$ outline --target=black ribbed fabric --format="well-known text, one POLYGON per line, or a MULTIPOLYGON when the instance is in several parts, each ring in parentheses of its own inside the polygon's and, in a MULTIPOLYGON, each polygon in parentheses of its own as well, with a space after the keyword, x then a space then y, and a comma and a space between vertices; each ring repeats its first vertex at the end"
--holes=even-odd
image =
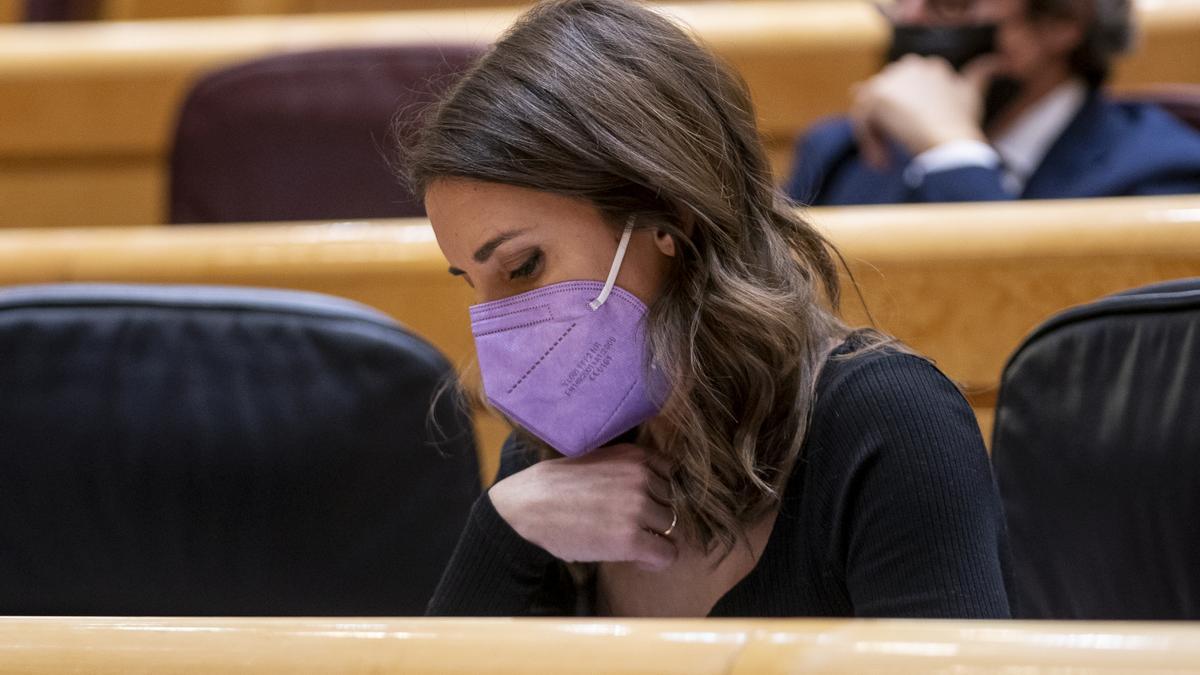
MULTIPOLYGON (((954 385, 927 360, 888 349, 857 352, 862 342, 853 337, 837 349, 821 374, 814 416, 803 454, 787 484, 778 518, 757 566, 717 603, 710 615, 747 617, 806 616, 960 618, 1007 618, 1010 614, 1007 592, 1009 564, 1002 511, 990 465, 973 413, 954 385)), ((522 539, 497 513, 485 493, 477 502, 460 541, 429 606, 429 615, 521 615, 534 613, 573 614, 578 604, 561 564, 544 550, 522 539)), ((502 454, 500 479, 528 465, 527 455, 511 437, 502 454)))

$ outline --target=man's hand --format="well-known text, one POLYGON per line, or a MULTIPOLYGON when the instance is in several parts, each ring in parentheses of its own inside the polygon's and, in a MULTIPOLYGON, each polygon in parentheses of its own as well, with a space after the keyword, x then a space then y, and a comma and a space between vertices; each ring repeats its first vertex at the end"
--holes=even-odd
POLYGON ((976 58, 958 74, 943 58, 907 55, 865 82, 855 86, 850 118, 862 157, 871 166, 881 170, 888 165, 887 139, 892 139, 900 143, 914 156, 944 143, 957 140, 987 140, 980 126, 984 93, 998 66, 998 59, 991 55, 976 58))

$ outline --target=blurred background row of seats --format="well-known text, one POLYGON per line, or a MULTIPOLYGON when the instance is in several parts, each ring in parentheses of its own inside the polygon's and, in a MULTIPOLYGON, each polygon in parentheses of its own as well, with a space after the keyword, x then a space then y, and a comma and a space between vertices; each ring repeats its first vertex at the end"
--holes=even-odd
MULTIPOLYGON (((422 112, 482 51, 471 47, 382 47, 305 52, 267 57, 223 69, 203 77, 183 102, 171 154, 168 223, 194 223, 404 217, 425 215, 421 203, 402 186, 396 145, 404 142, 404 128, 413 126, 422 112)), ((1200 85, 1177 85, 1141 94, 1139 98, 1154 101, 1200 130, 1200 85)))
MULTIPOLYGON (((176 212, 177 200, 196 201, 196 192, 170 173, 172 160, 190 180, 223 181, 212 167, 229 148, 212 148, 214 138, 255 139, 244 178, 260 168, 250 164, 271 139, 283 144, 320 126, 340 148, 350 132, 361 129, 356 145, 339 150, 322 175, 296 179, 305 185, 328 180, 359 195, 390 178, 389 161, 395 154, 388 123, 395 110, 413 111, 447 80, 414 78, 422 67, 433 66, 436 75, 455 70, 470 49, 478 50, 515 16, 516 9, 478 9, 431 12, 262 18, 238 18, 43 27, 0 26, 0 166, 0 226, 19 227, 164 223, 169 221, 323 217, 325 212, 233 213, 205 215, 204 209, 176 212), (348 177, 328 175, 352 156, 359 162, 365 186, 356 190, 348 177), (333 81, 332 72, 340 75, 337 98, 321 95, 333 81), (280 129, 262 134, 262 121, 268 114, 280 129), (277 54, 338 47, 325 55, 277 54), (247 97, 248 83, 263 87, 263 97, 247 97), (197 120, 197 114, 222 117, 219 122, 197 120), (265 54, 271 56, 259 64, 243 62, 265 54)), ((669 7, 742 72, 754 94, 764 134, 779 176, 786 175, 796 134, 817 118, 844 110, 850 83, 865 78, 880 64, 887 40, 887 24, 869 2, 696 3, 669 7)), ((1117 71, 1116 90, 1145 98, 1148 85, 1200 83, 1200 4, 1183 0, 1141 3, 1142 45, 1117 71)), ((394 187, 382 198, 388 209, 364 208, 361 215, 392 216, 409 214, 406 195, 394 187)), ((261 156, 263 166, 280 167, 280 158, 306 150, 285 145, 261 156)), ((1180 114, 1195 104, 1195 90, 1175 89, 1170 93, 1180 114)))

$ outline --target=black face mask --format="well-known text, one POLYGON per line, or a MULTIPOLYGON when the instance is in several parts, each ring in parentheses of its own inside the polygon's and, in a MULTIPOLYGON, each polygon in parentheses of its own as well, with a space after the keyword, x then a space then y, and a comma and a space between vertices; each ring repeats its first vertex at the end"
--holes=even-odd
POLYGON ((923 56, 938 56, 947 60, 955 70, 960 70, 965 64, 978 57, 995 51, 997 28, 996 24, 983 24, 952 26, 930 26, 911 24, 893 24, 892 41, 886 58, 889 63, 895 61, 908 54, 923 56))
MULTIPOLYGON (((886 57, 888 63, 895 61, 908 54, 916 54, 920 56, 937 56, 946 59, 954 69, 958 70, 977 57, 995 52, 997 28, 996 24, 982 24, 955 26, 934 26, 893 24, 892 41, 886 57)), ((988 126, 1020 94, 1022 83, 1012 78, 1000 76, 993 78, 985 95, 983 125, 988 126)))

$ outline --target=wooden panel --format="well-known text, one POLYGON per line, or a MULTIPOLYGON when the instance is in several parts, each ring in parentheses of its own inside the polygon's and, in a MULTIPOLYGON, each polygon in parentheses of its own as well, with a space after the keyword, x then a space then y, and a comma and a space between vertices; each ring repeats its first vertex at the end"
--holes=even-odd
MULTIPOLYGON (((181 91, 202 71, 234 61, 275 52, 346 45, 489 42, 520 13, 515 8, 379 14, 232 18, 3 28, 0 33, 0 112, 14 125, 0 129, 0 155, 76 152, 111 152, 115 147, 140 151, 165 148, 181 91), (42 121, 40 116, 60 106, 69 109, 58 118, 42 121)), ((691 27, 699 36, 740 69, 755 92, 766 132, 791 134, 801 121, 839 110, 849 83, 870 73, 884 46, 886 31, 882 19, 868 3, 834 2, 668 5, 663 8, 691 27)))
MULTIPOLYGON (((1174 278, 1200 275, 1200 196, 1169 197, 986 204, 955 204, 810 210, 811 219, 830 234, 850 262, 871 311, 880 326, 937 360, 939 366, 984 402, 993 394, 1005 360, 1027 332, 1056 311, 1131 287, 1174 278)), ((845 313, 857 321, 865 321, 865 313, 847 288, 845 313)))
POLYGON ((22 0, 0 0, 0 23, 6 23, 15 22, 21 20, 23 12, 23 4, 22 0))
MULTIPOLYGON (((0 26, 0 144, 0 176, 14 170, 14 161, 34 159, 46 166, 56 162, 65 175, 83 176, 73 165, 83 163, 102 173, 103 163, 152 162, 163 172, 177 108, 189 84, 204 70, 266 53, 334 46, 442 42, 488 42, 513 20, 519 10, 510 8, 375 14, 232 18, 45 26, 0 26)), ((888 39, 884 22, 868 2, 815 0, 811 2, 715 2, 664 6, 741 71, 753 93, 774 166, 785 172, 792 138, 815 119, 845 109, 849 84, 871 75, 888 39)), ((1118 84, 1125 88, 1156 81, 1200 82, 1200 0, 1145 0, 1140 4, 1141 50, 1118 70, 1118 84)), ((82 189, 63 178, 47 203, 0 199, 0 226, 71 225, 54 202, 82 189)), ((147 213, 162 214, 161 202, 147 203, 147 194, 158 194, 154 186, 144 185, 113 194, 111 201, 92 210, 98 223, 143 222, 147 213)))
POLYGON ((305 4, 303 0, 168 0, 100 0, 100 18, 108 20, 121 20, 216 16, 223 16, 290 13, 300 10, 298 6, 305 4))
MULTIPOLYGON (((809 210, 809 218, 828 233, 847 258, 878 325, 930 357, 967 390, 985 431, 990 430, 996 387, 1003 364, 1027 332, 1055 312, 1123 289, 1169 279, 1200 275, 1200 196, 972 205, 927 205, 809 210)), ((0 284, 81 281, 240 284, 313 290, 355 299, 392 315, 431 341, 464 369, 474 362, 467 313, 472 294, 463 282, 446 274, 446 266, 426 221, 364 223, 183 227, 98 228, 0 231, 0 284)), ((482 470, 486 479, 493 477, 505 428, 495 420, 479 419, 482 470)), ((848 287, 844 307, 852 324, 863 325, 867 316, 848 287)))
POLYGON ((116 225, 128 222, 152 223, 161 221, 165 210, 166 176, 160 162, 135 155, 121 162, 120 158, 66 161, 61 159, 0 161, 0 208, 10 224, 46 227, 85 223, 97 226, 116 225), (118 220, 118 216, 130 216, 132 220, 118 220))
POLYGON ((878 620, 610 620, 464 619, 378 619, 0 618, 0 659, 9 671, 36 675, 81 672, 103 675, 131 673, 257 675, 325 673, 350 675, 425 674, 578 674, 587 673, 723 675, 805 673, 853 674, 870 673, 1171 673, 1177 675, 1200 672, 1200 626, 1181 623, 1020 622, 878 620))
POLYGON ((1196 83, 1200 80, 1200 3, 1195 0, 1167 1, 1158 12, 1154 7, 1156 0, 1141 0, 1137 17, 1137 37, 1133 53, 1117 65, 1114 75, 1114 86, 1119 90, 1126 90, 1149 83, 1178 82, 1196 83))

